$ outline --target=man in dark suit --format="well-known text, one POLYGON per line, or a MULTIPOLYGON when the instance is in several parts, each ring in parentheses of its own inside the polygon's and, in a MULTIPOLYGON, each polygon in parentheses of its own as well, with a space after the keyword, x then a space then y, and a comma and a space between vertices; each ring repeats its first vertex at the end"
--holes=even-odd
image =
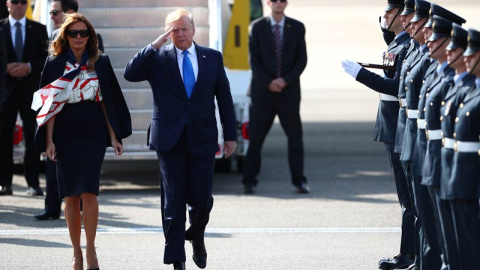
POLYGON ((204 243, 204 233, 213 204, 212 190, 215 154, 218 150, 218 132, 216 126, 214 97, 216 97, 225 140, 226 158, 232 154, 236 145, 236 126, 234 109, 228 80, 224 70, 222 56, 219 52, 199 45, 193 42, 195 27, 192 16, 187 10, 179 9, 167 15, 165 26, 167 32, 158 37, 155 41, 140 51, 127 65, 124 75, 126 80, 134 82, 147 80, 150 84, 153 92, 154 106, 149 137, 150 149, 156 151, 160 163, 161 183, 162 222, 166 241, 164 255, 164 264, 174 264, 174 269, 185 269, 185 259, 184 240, 190 240, 193 247, 193 261, 201 268, 206 267, 207 254, 204 243), (185 232, 186 204, 188 204, 190 227, 185 232), (170 38, 173 44, 163 45, 170 38))
POLYGON ((5 40, 4 36, 3 31, 4 30, 0 29, 0 115, 1 113, 2 107, 5 91, 6 70, 7 62, 6 58, 7 59, 5 47, 5 40))
POLYGON ((0 171, 0 195, 12 195, 13 165, 12 153, 13 149, 13 133, 18 111, 23 121, 23 129, 26 149, 24 163, 25 175, 28 185, 27 194, 32 195, 44 195, 39 185, 39 154, 34 148, 35 121, 36 115, 34 111, 30 109, 34 92, 39 88, 40 74, 47 55, 46 47, 48 40, 48 36, 45 25, 26 19, 27 0, 7 0, 7 6, 10 16, 0 21, 0 27, 4 32, 7 55, 7 75, 5 97, 2 111, 0 115, 0 163, 3 167, 0 171))
POLYGON ((249 59, 252 72, 251 90, 250 131, 250 141, 243 174, 244 193, 254 193, 258 181, 256 177, 260 171, 261 159, 261 151, 264 140, 272 125, 276 114, 288 138, 288 158, 292 182, 298 193, 308 193, 309 189, 304 172, 304 151, 302 129, 300 114, 300 76, 306 66, 307 60, 305 37, 305 27, 301 22, 285 16, 284 10, 288 4, 286 0, 271 0, 266 2, 271 9, 271 16, 260 18, 252 22, 249 37, 249 48, 250 54, 249 59))

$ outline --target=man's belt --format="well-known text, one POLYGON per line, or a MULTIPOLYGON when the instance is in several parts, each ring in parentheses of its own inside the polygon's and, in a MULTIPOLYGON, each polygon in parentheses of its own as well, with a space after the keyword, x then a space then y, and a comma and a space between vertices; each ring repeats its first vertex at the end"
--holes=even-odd
POLYGON ((442 139, 442 130, 426 130, 426 135, 427 139, 431 141, 434 140, 438 140, 442 139))
POLYGON ((417 119, 417 128, 420 129, 426 129, 426 120, 424 119, 417 119))
POLYGON ((419 111, 417 110, 413 110, 407 109, 406 112, 408 118, 411 119, 417 119, 418 117, 418 115, 419 111))
POLYGON ((456 141, 454 145, 454 149, 456 152, 463 153, 477 153, 480 149, 480 142, 468 142, 456 141))
POLYGON ((405 98, 401 98, 400 100, 399 98, 399 103, 400 107, 405 108, 407 105, 407 100, 405 98))
POLYGON ((445 138, 442 139, 442 145, 445 149, 449 149, 453 150, 454 149, 455 141, 454 139, 445 137, 445 138))
POLYGON ((385 101, 393 101, 397 102, 400 100, 397 97, 393 96, 380 93, 380 100, 385 101))

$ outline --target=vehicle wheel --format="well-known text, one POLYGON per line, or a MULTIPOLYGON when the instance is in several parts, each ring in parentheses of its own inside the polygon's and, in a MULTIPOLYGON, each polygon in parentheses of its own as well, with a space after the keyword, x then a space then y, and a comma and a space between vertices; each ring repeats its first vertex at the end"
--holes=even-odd
POLYGON ((244 166, 245 162, 245 157, 237 157, 237 172, 239 173, 243 173, 244 166))
POLYGON ((225 159, 224 158, 216 160, 215 165, 215 172, 226 173, 230 172, 232 164, 231 160, 229 159, 225 159))

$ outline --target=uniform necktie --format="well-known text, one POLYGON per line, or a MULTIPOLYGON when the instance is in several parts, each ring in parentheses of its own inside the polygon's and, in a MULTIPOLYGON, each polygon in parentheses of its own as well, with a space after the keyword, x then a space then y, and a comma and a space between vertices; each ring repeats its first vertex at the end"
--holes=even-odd
POLYGON ((281 76, 282 64, 282 39, 280 31, 280 26, 279 24, 275 24, 274 27, 273 36, 274 34, 274 41, 276 60, 276 73, 277 77, 280 77, 281 76))
POLYGON ((23 60, 23 42, 21 25, 18 21, 14 24, 16 28, 15 35, 15 52, 17 57, 17 61, 20 62, 23 60))
POLYGON ((183 62, 183 78, 184 84, 188 98, 190 98, 191 95, 195 84, 195 78, 192 64, 188 56, 189 52, 186 50, 181 53, 184 55, 183 62))

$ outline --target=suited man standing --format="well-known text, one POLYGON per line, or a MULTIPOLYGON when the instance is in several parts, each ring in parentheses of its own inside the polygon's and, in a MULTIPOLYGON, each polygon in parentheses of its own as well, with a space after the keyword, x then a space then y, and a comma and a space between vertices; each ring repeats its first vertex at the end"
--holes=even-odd
POLYGON ((126 80, 136 82, 147 80, 152 87, 154 106, 149 137, 150 149, 156 151, 160 163, 162 219, 165 238, 164 264, 174 264, 174 269, 185 269, 185 258, 184 241, 190 240, 193 247, 193 260, 199 268, 206 268, 207 256, 204 241, 204 233, 213 204, 212 192, 215 152, 218 151, 218 132, 216 126, 214 97, 216 97, 225 140, 225 157, 230 157, 236 146, 236 125, 234 109, 228 80, 226 76, 221 53, 194 43, 195 27, 192 14, 184 9, 179 9, 168 14, 165 23, 166 32, 144 48, 127 64, 124 75, 126 80), (185 231, 186 205, 188 205, 190 227, 185 231), (169 38, 173 44, 164 45, 169 38))
POLYGON ((30 20, 25 17, 28 0, 8 0, 6 4, 10 14, 8 18, 0 20, 0 27, 4 32, 7 55, 7 75, 5 97, 2 111, 0 115, 0 163, 3 167, 0 171, 0 195, 12 195, 13 165, 12 155, 13 151, 13 132, 18 111, 23 121, 23 128, 26 147, 24 163, 24 172, 28 185, 27 194, 32 195, 44 195, 39 185, 39 154, 34 148, 35 121, 36 115, 34 111, 30 109, 34 92, 38 90, 41 71, 47 55, 48 34, 45 26, 39 23, 30 20))
POLYGON ((1 113, 5 90, 6 69, 7 63, 7 59, 5 47, 5 40, 4 36, 3 31, 4 30, 0 29, 0 115, 1 113))
POLYGON ((281 124, 288 138, 288 158, 292 182, 298 193, 308 193, 309 189, 304 172, 304 151, 301 119, 300 114, 300 76, 307 65, 307 58, 305 38, 305 27, 301 22, 285 16, 284 11, 288 4, 287 0, 271 0, 266 2, 271 9, 271 16, 257 19, 251 23, 249 37, 249 59, 252 72, 250 122, 250 141, 245 163, 242 182, 244 186, 243 193, 254 193, 258 181, 256 177, 260 171, 261 161, 261 151, 264 140, 272 125, 277 114, 281 124))

